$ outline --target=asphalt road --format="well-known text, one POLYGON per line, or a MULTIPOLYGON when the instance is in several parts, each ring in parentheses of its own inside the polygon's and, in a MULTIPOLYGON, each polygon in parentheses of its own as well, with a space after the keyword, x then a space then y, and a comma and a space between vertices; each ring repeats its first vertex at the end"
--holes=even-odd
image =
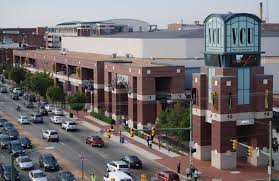
MULTIPOLYGON (((78 131, 74 132, 67 132, 61 128, 61 125, 56 125, 50 122, 50 116, 44 118, 44 124, 19 125, 15 120, 21 115, 29 115, 38 108, 31 109, 27 109, 23 107, 24 100, 21 96, 19 101, 14 101, 10 99, 10 93, 6 94, 0 94, 0 112, 3 112, 6 116, 17 128, 20 132, 31 139, 36 148, 34 149, 39 149, 47 147, 56 147, 52 150, 45 150, 35 151, 29 154, 34 163, 38 163, 39 152, 51 152, 57 159, 62 169, 70 170, 76 176, 78 180, 81 180, 82 171, 81 156, 84 156, 83 166, 84 170, 84 180, 89 180, 88 176, 93 173, 96 175, 98 181, 103 179, 103 177, 106 173, 106 163, 114 160, 118 160, 126 155, 137 155, 143 162, 144 169, 140 170, 131 170, 131 176, 136 180, 140 180, 140 175, 145 174, 149 177, 153 175, 158 171, 164 169, 153 162, 140 156, 117 143, 107 140, 104 148, 93 148, 90 146, 85 144, 84 140, 87 136, 99 134, 80 125, 78 131), (42 129, 53 129, 58 131, 60 139, 59 143, 53 142, 48 142, 40 137, 42 129), (20 105, 22 109, 20 112, 16 111, 16 105, 20 105)), ((3 163, 9 161, 9 157, 7 151, 0 151, 0 159, 3 163)), ((55 180, 56 173, 48 172, 47 175, 50 180, 55 180)), ((22 180, 26 180, 28 171, 21 172, 22 180)), ((39 168, 37 164, 35 168, 39 168)))

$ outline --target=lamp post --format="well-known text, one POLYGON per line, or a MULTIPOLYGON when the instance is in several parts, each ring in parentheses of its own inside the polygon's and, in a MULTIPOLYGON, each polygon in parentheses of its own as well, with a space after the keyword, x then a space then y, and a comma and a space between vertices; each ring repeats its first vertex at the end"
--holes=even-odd
MULTIPOLYGON (((12 153, 10 154, 11 158, 11 181, 14 181, 14 154, 12 153)), ((45 148, 40 148, 32 150, 28 152, 25 153, 28 154, 32 152, 43 150, 48 150, 55 149, 55 147, 43 147, 45 148)))

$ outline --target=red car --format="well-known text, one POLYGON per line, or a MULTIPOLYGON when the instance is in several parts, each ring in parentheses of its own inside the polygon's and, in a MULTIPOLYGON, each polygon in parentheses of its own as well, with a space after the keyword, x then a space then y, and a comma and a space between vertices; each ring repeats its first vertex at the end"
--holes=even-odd
POLYGON ((156 176, 159 181, 180 181, 179 177, 177 173, 172 171, 162 171, 158 173, 157 172, 156 176))
POLYGON ((104 142, 101 137, 97 136, 89 136, 91 137, 87 137, 85 140, 85 143, 91 145, 93 147, 94 146, 103 147, 104 146, 104 142))

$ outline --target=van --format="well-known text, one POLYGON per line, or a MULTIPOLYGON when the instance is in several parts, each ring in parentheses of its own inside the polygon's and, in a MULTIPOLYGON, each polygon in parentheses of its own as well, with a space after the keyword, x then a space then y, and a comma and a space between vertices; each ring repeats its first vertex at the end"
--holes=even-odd
POLYGON ((133 181, 132 177, 122 171, 112 171, 114 172, 109 172, 105 175, 103 180, 106 181, 110 181, 113 177, 115 181, 133 181))

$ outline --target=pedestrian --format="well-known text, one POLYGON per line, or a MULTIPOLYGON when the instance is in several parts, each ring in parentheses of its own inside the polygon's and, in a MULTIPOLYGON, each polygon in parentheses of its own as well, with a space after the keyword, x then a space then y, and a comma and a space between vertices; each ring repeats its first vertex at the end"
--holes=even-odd
POLYGON ((180 173, 181 162, 179 160, 177 163, 177 173, 180 173))
POLYGON ((188 180, 189 179, 189 175, 191 179, 192 177, 192 170, 189 166, 186 170, 186 175, 188 180))
POLYGON ((194 180, 197 181, 198 179, 198 170, 196 168, 193 175, 194 175, 194 180))
POLYGON ((93 173, 90 178, 90 181, 96 181, 96 175, 93 173))
POLYGON ((149 146, 151 150, 152 148, 152 139, 149 140, 149 146))
POLYGON ((160 142, 161 142, 159 138, 158 141, 158 145, 160 150, 161 144, 160 142))
POLYGON ((151 137, 147 136, 147 139, 146 139, 148 147, 149 147, 149 142, 150 138, 151 137))

